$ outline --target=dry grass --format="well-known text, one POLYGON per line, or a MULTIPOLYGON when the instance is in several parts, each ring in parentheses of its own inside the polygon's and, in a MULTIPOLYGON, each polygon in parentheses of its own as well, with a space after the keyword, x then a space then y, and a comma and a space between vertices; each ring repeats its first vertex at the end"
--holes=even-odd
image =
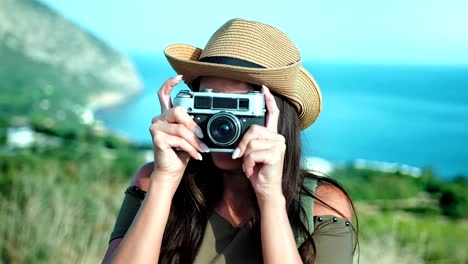
MULTIPOLYGON (((60 161, 48 161, 41 169, 27 167, 15 171, 10 194, 0 193, 0 263, 100 263, 108 244, 108 239, 123 197, 123 191, 127 183, 127 178, 113 174, 111 169, 97 166, 93 168, 83 165, 64 166, 60 161), (97 168, 99 177, 95 176, 97 168)), ((439 217, 419 217, 407 212, 381 212, 377 206, 366 203, 357 203, 360 216, 360 248, 359 263, 412 263, 468 263, 467 240, 468 225, 466 221, 456 221, 439 217)), ((357 255, 354 263, 358 263, 357 255)))
POLYGON ((354 263, 368 264, 368 263, 391 264, 397 263, 402 264, 414 264, 425 263, 423 257, 423 250, 415 248, 410 246, 404 247, 400 245, 394 232, 389 234, 380 236, 374 236, 361 239, 360 244, 360 257, 355 256, 354 263))
MULTIPOLYGON (((1 218, 0 233, 0 263, 63 263, 66 259, 66 263, 100 263, 107 246, 109 234, 115 220, 116 209, 119 205, 121 197, 108 191, 96 197, 91 187, 89 193, 84 193, 67 186, 58 185, 54 174, 29 176, 19 174, 13 188, 22 191, 13 194, 8 201, 0 195, 0 214, 1 218), (109 205, 104 202, 114 200, 109 205), (108 200, 110 195, 116 196, 108 200)), ((124 190, 122 185, 119 190, 124 190)))

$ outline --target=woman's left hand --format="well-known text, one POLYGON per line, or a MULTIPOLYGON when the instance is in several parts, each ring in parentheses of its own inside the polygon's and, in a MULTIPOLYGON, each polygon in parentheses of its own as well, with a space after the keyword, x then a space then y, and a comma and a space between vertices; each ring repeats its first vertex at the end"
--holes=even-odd
POLYGON ((254 125, 248 129, 239 143, 234 154, 235 158, 243 157, 243 163, 242 167, 244 172, 249 179, 255 192, 259 203, 264 201, 283 197, 282 188, 282 182, 283 164, 286 146, 285 139, 282 135, 278 134, 277 130, 279 114, 279 110, 276 104, 274 97, 266 86, 262 86, 262 92, 265 97, 265 102, 267 111, 265 127, 254 125))

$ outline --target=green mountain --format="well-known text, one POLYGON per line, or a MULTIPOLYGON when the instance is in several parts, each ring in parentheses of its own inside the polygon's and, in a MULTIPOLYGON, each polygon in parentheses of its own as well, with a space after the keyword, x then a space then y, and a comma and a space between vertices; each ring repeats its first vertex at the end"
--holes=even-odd
POLYGON ((128 58, 91 34, 87 32, 41 2, 34 0, 0 0, 0 119, 2 124, 9 123, 14 119, 28 120, 51 128, 61 123, 67 123, 78 121, 84 112, 91 106, 97 106, 116 102, 141 91, 141 83, 132 63, 128 58))

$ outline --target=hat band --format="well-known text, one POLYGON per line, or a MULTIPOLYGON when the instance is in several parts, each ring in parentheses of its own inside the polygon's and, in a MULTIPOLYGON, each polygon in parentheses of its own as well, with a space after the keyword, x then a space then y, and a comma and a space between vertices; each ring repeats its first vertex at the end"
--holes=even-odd
POLYGON ((199 60, 201 62, 229 65, 233 66, 237 66, 251 68, 267 68, 265 67, 260 65, 246 60, 225 56, 207 56, 209 57, 204 57, 199 60))

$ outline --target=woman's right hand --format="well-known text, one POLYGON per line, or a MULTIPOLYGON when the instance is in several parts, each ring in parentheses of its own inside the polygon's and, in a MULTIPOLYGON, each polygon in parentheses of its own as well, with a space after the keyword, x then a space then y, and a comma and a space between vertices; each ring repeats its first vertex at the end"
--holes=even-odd
POLYGON ((201 153, 209 151, 207 146, 199 140, 203 137, 201 129, 193 120, 182 108, 178 107, 173 108, 170 94, 173 88, 182 80, 182 76, 180 75, 166 81, 159 90, 158 95, 161 107, 161 115, 157 116, 152 119, 152 124, 150 127, 154 150, 154 169, 151 177, 151 181, 156 181, 160 184, 169 184, 176 188, 179 184, 189 160, 192 158, 198 160, 202 159, 201 153))

